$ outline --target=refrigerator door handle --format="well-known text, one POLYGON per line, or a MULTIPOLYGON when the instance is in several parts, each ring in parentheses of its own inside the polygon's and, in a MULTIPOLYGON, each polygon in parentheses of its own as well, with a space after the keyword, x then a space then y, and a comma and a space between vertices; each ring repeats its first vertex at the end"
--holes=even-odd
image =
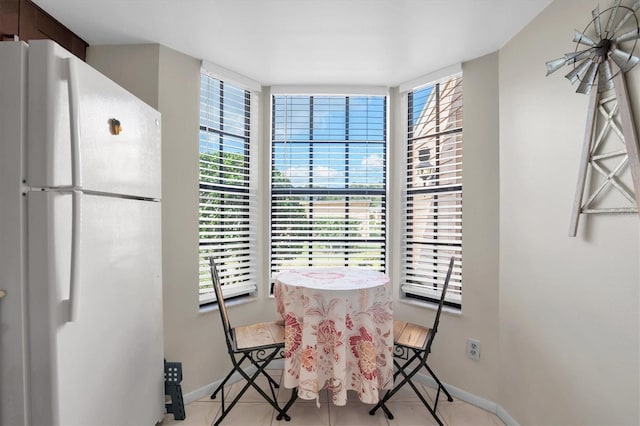
POLYGON ((73 191, 72 198, 72 219, 71 252, 71 265, 70 276, 69 299, 69 317, 68 322, 76 322, 78 318, 79 286, 80 276, 80 239, 82 220, 82 195, 81 191, 73 191))
POLYGON ((72 169, 72 186, 76 189, 82 188, 81 160, 80 151, 80 133, 79 110, 79 85, 77 69, 77 65, 74 58, 66 58, 68 69, 68 92, 69 102, 70 124, 71 153, 72 169))

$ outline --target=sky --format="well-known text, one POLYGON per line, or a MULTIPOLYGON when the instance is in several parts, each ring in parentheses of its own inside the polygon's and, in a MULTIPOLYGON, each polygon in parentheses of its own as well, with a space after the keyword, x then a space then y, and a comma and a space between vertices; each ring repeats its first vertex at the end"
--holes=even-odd
MULTIPOLYGON (((310 187, 345 188, 350 185, 379 187, 385 179, 386 131, 386 101, 384 96, 351 96, 347 98, 343 96, 299 96, 275 95, 273 101, 273 166, 296 187, 310 187)), ((208 105, 201 108, 201 125, 241 136, 245 127, 245 91, 204 75, 201 81, 201 105, 208 105), (220 110, 221 96, 223 105, 222 115, 220 110)), ((200 130, 200 152, 213 152, 221 148, 218 134, 200 130)), ((412 119, 415 124, 433 88, 428 87, 416 91, 413 97, 414 113, 412 119)), ((242 137, 223 136, 223 151, 242 154, 245 148, 245 141, 242 137)))
POLYGON ((345 188, 351 184, 379 186, 384 181, 385 167, 385 100, 384 96, 358 97, 349 97, 347 102, 345 96, 314 96, 312 101, 310 96, 288 96, 282 95, 274 97, 273 135, 274 139, 274 166, 296 187, 310 186, 313 181, 313 187, 345 188))

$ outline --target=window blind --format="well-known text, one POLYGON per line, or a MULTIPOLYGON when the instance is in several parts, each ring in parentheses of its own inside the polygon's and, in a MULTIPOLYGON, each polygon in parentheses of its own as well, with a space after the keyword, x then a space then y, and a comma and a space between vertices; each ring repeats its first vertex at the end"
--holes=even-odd
POLYGON ((215 298, 210 274, 208 257, 212 256, 217 260, 224 296, 229 297, 250 293, 256 290, 255 224, 255 193, 251 184, 250 128, 251 92, 221 81, 202 71, 200 92, 199 175, 199 298, 201 304, 213 302, 215 298))
POLYGON ((435 301, 439 299, 450 257, 455 256, 456 260, 445 300, 448 304, 461 307, 462 299, 462 223, 463 189, 462 175, 463 167, 463 128, 462 123, 463 101, 462 74, 456 74, 439 82, 419 88, 408 93, 408 116, 406 192, 403 208, 402 289, 405 295, 435 301))
POLYGON ((303 96, 277 95, 272 98, 271 208, 271 274, 296 267, 311 266, 355 266, 384 271, 386 255, 386 117, 387 101, 385 96, 303 96))

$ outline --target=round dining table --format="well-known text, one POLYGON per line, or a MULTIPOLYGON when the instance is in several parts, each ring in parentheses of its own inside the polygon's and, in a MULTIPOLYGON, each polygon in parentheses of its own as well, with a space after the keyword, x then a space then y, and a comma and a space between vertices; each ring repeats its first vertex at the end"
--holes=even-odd
POLYGON ((318 402, 321 389, 327 389, 334 405, 346 405, 348 390, 355 391, 362 402, 372 404, 378 402, 382 395, 382 391, 393 387, 393 340, 392 287, 387 274, 368 269, 339 267, 335 268, 300 268, 281 272, 275 277, 274 292, 277 308, 285 323, 285 338, 283 383, 286 388, 297 388, 297 397, 318 402))

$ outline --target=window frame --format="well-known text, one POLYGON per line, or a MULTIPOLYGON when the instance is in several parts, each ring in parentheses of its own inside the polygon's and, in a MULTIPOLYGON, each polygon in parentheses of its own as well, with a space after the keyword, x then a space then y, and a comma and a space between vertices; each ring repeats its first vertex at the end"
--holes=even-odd
MULTIPOLYGON (((223 194, 242 193, 246 201, 246 209, 241 211, 246 218, 247 235, 243 243, 244 249, 247 253, 241 268, 228 267, 220 258, 224 256, 228 259, 228 250, 221 248, 221 244, 212 244, 213 250, 221 254, 216 257, 225 299, 252 295, 258 291, 258 263, 256 245, 258 223, 256 223, 257 212, 256 201, 257 187, 257 177, 254 165, 258 163, 257 151, 256 134, 259 130, 257 118, 259 113, 259 85, 253 84, 246 79, 238 79, 230 72, 225 73, 223 68, 204 62, 200 72, 200 97, 202 97, 202 79, 206 77, 218 81, 221 85, 221 91, 225 85, 244 92, 245 109, 242 135, 235 133, 228 133, 221 129, 209 129, 210 132, 222 137, 229 137, 243 140, 244 162, 247 163, 245 172, 242 176, 245 189, 227 189, 223 194), (225 77, 231 75, 230 79, 225 77)), ((199 172, 198 185, 199 196, 198 221, 198 255, 199 295, 198 300, 200 308, 217 303, 212 287, 209 292, 203 293, 203 282, 210 282, 208 255, 203 257, 202 251, 202 218, 201 214, 202 202, 202 156, 202 139, 199 135, 198 146, 198 168, 199 172)), ((207 130, 203 123, 202 99, 200 101, 199 134, 207 130)), ((218 108, 223 108, 222 104, 224 97, 219 97, 220 104, 218 108)), ((223 118, 222 109, 219 116, 223 118)))
MULTIPOLYGON (((382 220, 383 224, 381 228, 383 234, 378 240, 382 248, 382 253, 379 270, 386 271, 388 264, 389 225, 388 214, 388 187, 390 180, 388 163, 389 153, 389 95, 386 89, 369 88, 355 92, 345 91, 336 91, 329 88, 309 87, 303 92, 287 87, 287 89, 277 88, 272 90, 270 100, 271 112, 269 116, 271 125, 269 135, 269 199, 273 201, 274 191, 273 175, 276 123, 276 97, 291 96, 291 97, 300 96, 314 98, 319 98, 327 96, 345 98, 345 99, 378 96, 382 98, 382 115, 383 135, 382 140, 374 142, 383 146, 383 165, 384 185, 380 188, 375 190, 367 189, 351 189, 347 187, 340 189, 320 189, 298 188, 276 189, 275 194, 296 196, 302 194, 310 194, 316 191, 318 195, 338 196, 347 194, 357 196, 364 196, 372 194, 381 197, 382 220)), ((273 253, 274 215, 273 202, 269 210, 269 235, 268 250, 270 274, 272 277, 283 269, 279 269, 275 263, 273 253)), ((350 140, 345 134, 345 139, 324 141, 330 143, 345 143, 345 152, 349 153, 349 144, 367 143, 367 139, 358 139, 350 140)), ((313 119, 309 117, 309 134, 313 133, 313 119)), ((300 141, 300 143, 314 144, 314 140, 311 136, 308 141, 300 141)), ((348 256, 345 254, 345 263, 339 266, 349 266, 348 256)), ((309 114, 313 113, 313 105, 309 104, 309 114)), ((345 119, 347 124, 349 119, 347 111, 345 119)), ((300 266, 312 266, 310 263, 300 266)), ((346 107, 348 111, 348 99, 346 107)))
MULTIPOLYGON (((402 241, 400 245, 400 272, 402 284, 400 290, 402 299, 421 301, 431 304, 438 303, 440 296, 439 289, 443 283, 449 259, 453 254, 456 259, 445 304, 457 310, 462 310, 462 294, 463 290, 462 275, 463 253, 462 236, 463 180, 463 162, 462 147, 464 143, 464 127, 462 122, 464 93, 462 72, 460 68, 452 67, 434 76, 430 76, 403 85, 401 114, 403 138, 405 143, 403 153, 399 153, 404 165, 402 173, 402 205, 400 218, 402 241), (456 210, 459 220, 459 235, 457 243, 450 244, 451 252, 434 257, 433 279, 429 282, 418 283, 416 277, 419 273, 413 271, 416 261, 410 247, 415 243, 409 230, 414 212, 412 199, 414 195, 431 194, 454 194, 459 192, 459 211, 456 210), (413 114, 412 96, 417 91, 433 86, 441 85, 453 79, 459 79, 461 87, 460 126, 451 131, 436 132, 432 134, 415 137, 412 126, 413 114), (450 185, 434 186, 425 190, 417 190, 412 187, 412 172, 416 176, 418 167, 412 168, 417 152, 414 152, 413 143, 418 140, 450 136, 457 135, 460 139, 460 167, 456 171, 459 175, 459 183, 450 185)), ((433 243, 433 251, 438 244, 433 243)))

